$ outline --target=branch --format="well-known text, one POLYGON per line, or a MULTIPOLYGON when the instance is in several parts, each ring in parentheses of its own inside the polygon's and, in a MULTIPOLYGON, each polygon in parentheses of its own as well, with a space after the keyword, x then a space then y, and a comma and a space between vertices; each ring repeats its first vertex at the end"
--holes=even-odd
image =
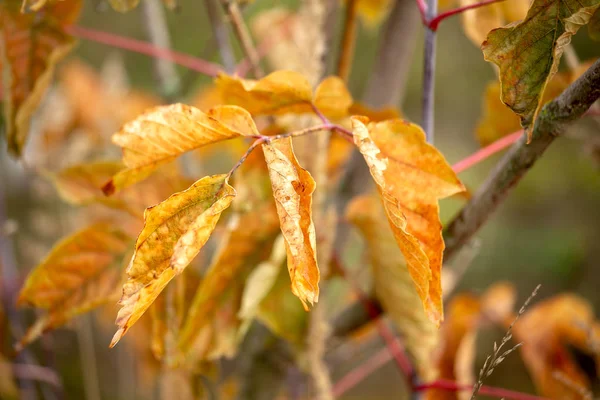
MULTIPOLYGON (((143 3, 144 26, 152 44, 158 48, 171 49, 171 42, 163 6, 159 0, 145 0, 143 3)), ((178 93, 181 88, 181 82, 173 61, 172 59, 162 58, 154 58, 155 75, 160 83, 162 94, 167 97, 171 97, 178 93)))
POLYGON ((357 14, 358 0, 347 0, 344 27, 341 44, 341 49, 338 62, 337 74, 343 81, 347 82, 350 76, 355 49, 357 22, 357 14))
POLYGON ((222 16, 218 9, 216 0, 204 0, 213 35, 219 49, 219 54, 225 68, 228 73, 233 73, 236 66, 236 62, 229 38, 229 33, 227 27, 223 22, 222 16))
POLYGON ((444 256, 445 260, 450 260, 457 252, 478 230, 487 220, 498 206, 506 197, 512 187, 516 185, 555 139, 563 133, 565 125, 581 117, 600 96, 600 61, 596 61, 585 73, 572 84, 558 97, 546 105, 542 110, 533 130, 531 143, 527 145, 525 135, 516 143, 495 168, 474 196, 445 230, 444 235, 446 246, 444 256))

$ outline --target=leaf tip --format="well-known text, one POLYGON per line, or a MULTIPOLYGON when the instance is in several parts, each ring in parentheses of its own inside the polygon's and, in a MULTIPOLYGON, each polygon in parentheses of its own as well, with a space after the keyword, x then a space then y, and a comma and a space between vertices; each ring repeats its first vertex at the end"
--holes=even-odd
POLYGON ((109 343, 109 348, 112 348, 118 343, 125 333, 125 328, 121 327, 122 328, 119 328, 113 337, 110 344, 109 343))

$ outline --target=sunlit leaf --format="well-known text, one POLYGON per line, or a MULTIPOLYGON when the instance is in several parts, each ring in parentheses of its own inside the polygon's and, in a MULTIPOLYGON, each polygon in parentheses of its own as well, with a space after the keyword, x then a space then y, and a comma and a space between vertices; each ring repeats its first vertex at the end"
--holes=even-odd
POLYGON ((65 0, 49 6, 40 14, 21 14, 17 3, 4 3, 0 5, 0 64, 3 68, 4 112, 8 148, 15 156, 20 156, 29 133, 30 121, 50 83, 55 65, 68 54, 74 44, 74 39, 64 32, 64 25, 71 23, 77 18, 82 2, 75 0, 65 0))
POLYGON ((286 242, 288 261, 288 270, 292 285, 292 291, 302 302, 305 308, 309 309, 307 303, 312 305, 319 300, 319 270, 317 264, 315 231, 312 219, 312 194, 315 189, 315 183, 310 173, 299 165, 292 148, 291 139, 287 138, 263 145, 263 150, 268 167, 282 232, 286 242))
MULTIPOLYGON (((512 22, 524 19, 527 13, 529 5, 529 0, 505 0, 505 1, 488 5, 463 12, 462 15, 462 24, 466 35, 475 45, 480 46, 490 31, 512 22)), ((460 0, 458 5, 462 7, 475 4, 480 1, 474 0, 460 0)))
POLYGON ((174 194, 158 205, 148 208, 144 215, 145 225, 137 240, 135 252, 127 271, 128 280, 123 287, 123 295, 120 301, 122 307, 117 316, 118 331, 114 336, 110 346, 114 346, 127 331, 143 314, 173 277, 183 271, 207 241, 222 213, 231 203, 236 193, 226 180, 227 175, 216 175, 202 178, 185 191, 174 194))
POLYGON ((167 106, 160 106, 148 111, 129 123, 125 124, 121 130, 113 136, 113 142, 123 148, 123 162, 128 169, 117 174, 103 189, 105 193, 109 194, 115 191, 147 177, 159 166, 171 161, 185 152, 221 141, 242 136, 260 135, 249 113, 240 107, 232 106, 222 106, 213 108, 205 113, 193 107, 182 104, 176 104, 167 106))
POLYGON ((404 343, 409 352, 413 355, 421 378, 427 381, 436 378, 436 371, 433 361, 432 354, 438 343, 438 331, 436 325, 430 321, 425 313, 422 301, 416 290, 405 260, 397 246, 394 236, 387 221, 379 199, 375 196, 365 196, 354 199, 349 205, 346 213, 348 219, 360 229, 366 241, 371 263, 375 293, 385 310, 402 334, 404 343))
POLYGON ((278 231, 279 224, 275 207, 272 203, 267 203, 262 206, 244 213, 234 215, 229 224, 227 232, 204 277, 197 290, 180 336, 179 345, 184 355, 192 347, 203 327, 211 321, 220 310, 220 305, 225 299, 226 289, 237 281, 242 282, 249 271, 247 267, 254 266, 259 263, 264 252, 268 249, 278 231))
POLYGON ((367 26, 373 28, 378 24, 388 15, 390 10, 393 3, 391 0, 357 0, 356 7, 357 14, 367 26))
POLYGON ((600 6, 600 0, 534 0, 525 19, 519 23, 493 30, 482 45, 485 59, 494 63, 500 67, 500 80, 502 84, 502 101, 510 107, 521 119, 521 124, 528 128, 538 116, 543 96, 549 81, 558 70, 559 62, 565 47, 570 43, 572 35, 576 33, 581 26, 587 24, 595 10, 600 6))
POLYGON ((399 119, 367 124, 365 118, 352 117, 354 141, 365 159, 379 190, 388 219, 397 243, 406 259, 409 271, 419 295, 424 304, 426 313, 434 323, 439 324, 443 318, 443 312, 441 290, 441 272, 444 244, 441 234, 438 200, 463 191, 464 188, 440 152, 426 142, 424 133, 418 126, 399 119))
POLYGON ((46 314, 36 321, 19 343, 19 347, 26 345, 47 330, 62 325, 74 317, 118 297, 118 285, 121 274, 120 267, 128 247, 133 240, 119 230, 106 224, 96 224, 74 234, 58 243, 46 258, 29 275, 19 295, 18 303, 46 310, 46 314))
POLYGON ((232 77, 225 74, 220 74, 216 81, 216 85, 221 89, 223 98, 227 103, 239 105, 255 115, 297 113, 309 113, 313 112, 312 102, 327 116, 331 118, 338 118, 348 115, 348 109, 352 104, 352 98, 341 79, 337 77, 328 77, 316 87, 314 97, 309 81, 300 73, 282 70, 274 72, 258 81, 232 77))

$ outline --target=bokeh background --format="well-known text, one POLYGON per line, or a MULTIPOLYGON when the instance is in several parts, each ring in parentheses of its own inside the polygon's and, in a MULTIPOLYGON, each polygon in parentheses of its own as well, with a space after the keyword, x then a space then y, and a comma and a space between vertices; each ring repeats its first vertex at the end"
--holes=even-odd
MULTIPOLYGON (((504 280, 512 282, 518 290, 520 305, 538 283, 543 285, 535 301, 568 291, 583 295, 597 310, 600 306, 600 277, 600 158, 589 142, 564 137, 557 140, 479 232, 480 249, 456 291, 482 293, 492 283, 504 280)), ((102 399, 136 399, 149 392, 138 389, 138 385, 152 386, 154 382, 144 382, 137 371, 133 337, 110 351, 107 346, 112 332, 110 321, 117 309, 109 308, 81 318, 68 329, 59 329, 31 346, 40 363, 57 369, 67 398, 97 400, 85 387, 97 384, 102 399)), ((482 99, 486 84, 497 77, 494 71, 483 59, 482 52, 465 37, 458 16, 443 22, 439 28, 436 79, 436 144, 451 164, 476 151, 480 147, 473 130, 482 113, 482 99)), ((43 184, 33 171, 11 159, 4 149, 0 152, 0 175, 5 211, 10 223, 11 241, 19 270, 15 281, 3 281, 5 287, 15 290, 23 278, 60 237, 66 207, 57 203, 54 192, 43 184)), ((219 62, 217 51, 210 43, 210 23, 201 1, 181 0, 177 11, 167 11, 173 49, 219 62)), ((132 86, 152 92, 157 90, 152 61, 149 57, 81 39, 71 58, 80 58, 99 70, 105 62, 116 54, 122 58, 132 86)), ((141 7, 124 15, 114 11, 106 4, 97 0, 86 1, 79 25, 130 37, 147 40, 141 7)), ((341 397, 345 399, 407 399, 397 367, 390 362, 341 397)), ((349 86, 355 98, 361 98, 370 75, 379 38, 377 29, 360 25, 354 64, 349 86)), ((403 103, 397 105, 408 119, 419 123, 421 94, 423 30, 420 27, 414 54, 406 55, 412 59, 406 94, 403 103)), ((532 392, 533 386, 519 356, 515 353, 502 363, 486 383, 492 385, 532 392)), ((366 337, 343 346, 344 362, 333 363, 334 381, 382 347, 382 342, 371 332, 366 337)), ((502 156, 496 155, 459 175, 467 187, 474 192, 502 156)), ((494 343, 505 333, 502 329, 488 328, 479 336, 476 366, 480 366, 494 343)), ((600 56, 600 48, 583 31, 574 37, 574 48, 582 61, 600 56)), ((179 67, 188 100, 211 79, 179 67)), ((274 7, 298 7, 291 1, 257 0, 244 9, 249 19, 263 10, 274 7)), ((442 202, 442 219, 447 222, 465 202, 455 198, 442 202)), ((599 126, 583 121, 574 125, 570 130, 599 130, 599 126)), ((32 313, 21 313, 24 322, 31 322, 32 313)), ((2 338, 5 347, 11 339, 6 332, 2 338)), ((360 268, 358 257, 353 268, 360 268)), ((151 396, 156 396, 156 390, 150 390, 151 396)), ((242 53, 236 49, 239 60, 242 53)))

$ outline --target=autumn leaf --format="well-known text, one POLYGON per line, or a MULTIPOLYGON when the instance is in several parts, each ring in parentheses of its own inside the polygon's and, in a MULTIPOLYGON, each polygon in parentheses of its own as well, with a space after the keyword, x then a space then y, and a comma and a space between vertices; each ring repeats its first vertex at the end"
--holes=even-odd
MULTIPOLYGON (((512 109, 521 119, 521 124, 526 128, 533 124, 541 108, 541 101, 549 81, 558 70, 559 62, 565 47, 580 27, 588 23, 594 12, 600 5, 600 0, 534 0, 525 19, 519 23, 493 30, 481 46, 486 60, 495 63, 500 69, 500 80, 502 84, 502 101, 512 109)), ((531 130, 528 130, 530 140, 531 130)))
POLYGON ((519 320, 513 328, 513 334, 516 341, 525 343, 520 350, 523 359, 540 393, 553 399, 585 399, 581 392, 590 392, 590 382, 569 351, 568 346, 574 346, 586 353, 593 355, 593 340, 590 334, 594 333, 595 320, 592 308, 587 301, 573 294, 563 294, 551 298, 537 304, 529 309, 519 320))
POLYGON ((444 244, 441 234, 438 200, 463 191, 464 188, 440 152, 426 142, 424 133, 418 126, 399 119, 367 124, 366 118, 352 117, 354 141, 364 157, 380 193, 387 217, 398 245, 406 258, 408 269, 429 318, 438 325, 443 318, 441 290, 441 272, 444 244))
POLYGON ((389 0, 356 0, 356 10, 357 14, 368 28, 373 28, 383 20, 389 13, 393 2, 389 0))
POLYGON ((183 354, 187 354, 197 340, 199 332, 220 312, 220 305, 224 298, 227 288, 237 281, 243 282, 251 267, 259 263, 265 250, 268 250, 278 231, 278 220, 275 208, 272 203, 266 203, 261 206, 243 213, 235 214, 229 222, 227 232, 208 269, 206 275, 200 284, 197 290, 191 305, 179 339, 179 346, 183 354))
POLYGON ((19 295, 18 303, 46 310, 46 314, 37 320, 20 341, 16 348, 21 348, 35 339, 46 330, 60 326, 75 317, 118 297, 117 289, 121 274, 119 267, 132 239, 118 229, 104 223, 99 223, 77 232, 58 243, 49 254, 29 275, 19 295))
POLYGON ((242 136, 257 136, 259 133, 249 113, 240 107, 232 106, 217 106, 205 113, 193 107, 182 104, 174 104, 167 106, 161 106, 151 109, 134 120, 124 125, 120 131, 113 136, 113 142, 123 148, 123 162, 128 169, 118 173, 103 189, 105 193, 110 194, 117 190, 146 178, 159 166, 169 162, 185 152, 221 141, 242 136))
MULTIPOLYGON (((482 42, 486 39, 487 34, 492 30, 512 22, 524 19, 527 13, 529 5, 529 0, 507 0, 505 1, 491 4, 466 11, 462 13, 462 24, 466 35, 475 45, 480 46, 482 42)), ((478 3, 478 0, 459 0, 459 7, 465 7, 478 3)))
POLYGON ((331 118, 339 118, 348 115, 348 110, 352 103, 352 98, 341 79, 337 77, 328 77, 319 84, 315 90, 314 96, 309 82, 302 74, 291 71, 276 71, 257 81, 232 77, 222 73, 216 78, 216 84, 221 90, 224 101, 230 104, 235 104, 247 110, 254 115, 297 113, 296 114, 313 112, 313 104, 327 116, 331 118))
POLYGON ((290 137, 263 145, 263 150, 268 167, 282 232, 286 242, 288 262, 288 271, 291 279, 292 291, 302 302, 305 309, 309 309, 307 303, 312 305, 318 301, 319 293, 319 270, 317 264, 315 231, 312 219, 312 194, 315 189, 315 183, 309 172, 300 166, 294 154, 290 137))
POLYGON ((347 208, 346 215, 349 220, 359 228, 366 242, 371 262, 371 268, 375 293, 385 310, 402 334, 405 345, 414 358, 421 378, 427 381, 434 379, 437 374, 433 362, 432 354, 438 343, 438 333, 436 325, 428 319, 420 297, 416 290, 406 262, 398 248, 395 238, 386 219, 379 199, 374 196, 364 196, 353 199, 347 208))
POLYGON ((0 4, 0 60, 4 73, 4 114, 8 147, 12 154, 20 156, 28 136, 31 119, 50 83, 56 64, 68 54, 76 41, 64 31, 64 25, 71 23, 78 17, 82 2, 75 0, 65 0, 48 6, 39 14, 21 14, 15 3, 0 4))
POLYGON ((596 10, 592 17, 591 18, 588 24, 588 29, 589 35, 593 40, 600 41, 600 10, 596 10))
POLYGON ((136 8, 139 3, 140 0, 109 0, 109 3, 114 10, 121 13, 124 13, 136 8))
POLYGON ((161 203, 146 210, 144 227, 137 240, 134 255, 127 269, 128 280, 123 287, 123 293, 120 303, 122 307, 118 314, 116 322, 119 328, 111 343, 112 348, 148 308, 172 278, 183 271, 205 244, 219 219, 221 214, 231 203, 236 194, 234 189, 227 183, 227 175, 215 175, 200 179, 185 191, 174 194, 161 203))
MULTIPOLYGON (((482 107, 482 115, 476 128, 476 135, 481 145, 485 146, 503 137, 521 129, 519 118, 500 100, 501 92, 500 82, 494 81, 487 84, 482 107)), ((558 73, 548 83, 541 104, 545 104, 559 95, 568 86, 570 82, 565 75, 558 73)))

